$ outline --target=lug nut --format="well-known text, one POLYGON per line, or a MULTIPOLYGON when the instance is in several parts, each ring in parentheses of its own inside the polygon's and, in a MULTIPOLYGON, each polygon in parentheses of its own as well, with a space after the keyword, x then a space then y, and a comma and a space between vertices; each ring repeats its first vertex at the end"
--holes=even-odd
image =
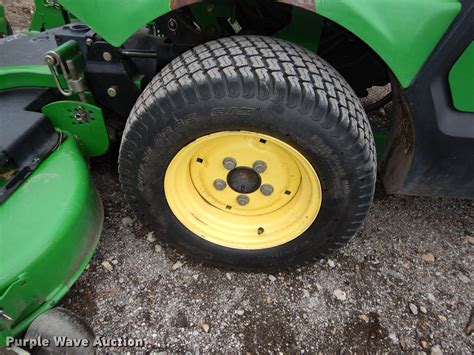
POLYGON ((260 190, 262 194, 266 196, 270 196, 274 191, 274 189, 272 185, 268 184, 265 184, 261 186, 260 190))
POLYGON ((228 170, 231 170, 235 168, 237 164, 237 162, 234 158, 230 157, 228 157, 224 159, 223 164, 224 168, 228 170))
POLYGON ((244 195, 239 195, 236 200, 237 200, 237 201, 240 206, 244 206, 248 204, 249 203, 249 199, 248 196, 244 195))
POLYGON ((253 168, 256 172, 260 174, 266 171, 267 167, 267 164, 263 161, 259 160, 255 162, 254 161, 253 168))
POLYGON ((221 179, 216 179, 213 184, 216 190, 221 191, 225 189, 227 185, 225 181, 221 179))

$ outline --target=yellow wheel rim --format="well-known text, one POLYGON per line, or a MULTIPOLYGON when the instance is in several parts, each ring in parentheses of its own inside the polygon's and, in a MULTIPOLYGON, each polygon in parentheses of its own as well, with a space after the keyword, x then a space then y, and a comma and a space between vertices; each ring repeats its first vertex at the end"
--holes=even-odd
POLYGON ((181 149, 171 162, 166 172, 164 186, 167 201, 173 213, 182 224, 199 237, 218 245, 235 249, 254 250, 276 247, 295 239, 308 229, 317 217, 322 201, 321 185, 315 170, 303 155, 289 145, 270 136, 252 132, 240 131, 233 131, 211 134, 198 139, 181 149))

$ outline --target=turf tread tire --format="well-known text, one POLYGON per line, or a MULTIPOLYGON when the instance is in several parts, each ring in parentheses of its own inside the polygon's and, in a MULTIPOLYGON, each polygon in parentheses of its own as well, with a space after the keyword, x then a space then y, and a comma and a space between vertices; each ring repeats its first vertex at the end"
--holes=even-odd
MULTIPOLYGON (((341 75, 321 58, 292 43, 268 37, 254 36, 237 36, 217 40, 198 46, 175 59, 153 78, 136 103, 127 122, 123 136, 119 159, 119 171, 122 188, 128 201, 135 211, 153 225, 156 218, 150 211, 151 204, 147 201, 143 187, 146 182, 147 159, 152 153, 150 148, 157 140, 166 139, 167 119, 179 120, 175 113, 190 106, 204 104, 209 101, 227 98, 240 98, 256 100, 263 102, 270 101, 287 109, 296 110, 326 135, 338 143, 341 156, 346 154, 352 162, 354 169, 350 194, 354 204, 350 218, 344 223, 346 227, 336 235, 329 236, 323 247, 280 265, 267 265, 267 269, 298 265, 316 260, 338 249, 351 238, 363 222, 371 205, 374 192, 376 175, 376 158, 374 141, 368 119, 357 96, 341 75), (150 138, 150 132, 160 133, 150 138)), ((240 268, 240 265, 230 265, 205 253, 197 257, 213 264, 240 268)), ((163 235, 165 240, 174 244, 170 237, 163 235)), ((254 269, 244 265, 241 269, 254 269)))

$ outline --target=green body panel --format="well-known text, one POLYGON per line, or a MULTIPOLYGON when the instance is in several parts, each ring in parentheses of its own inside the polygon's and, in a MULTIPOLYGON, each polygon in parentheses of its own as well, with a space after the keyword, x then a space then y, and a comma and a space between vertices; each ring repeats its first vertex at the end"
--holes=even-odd
POLYGON ((47 5, 47 2, 43 0, 35 0, 35 11, 33 15, 32 20, 30 24, 30 31, 41 31, 52 28, 61 26, 69 22, 64 17, 66 14, 62 10, 60 6, 54 5, 55 1, 50 1, 51 5, 47 5))
POLYGON ((0 3, 0 39, 2 34, 4 35, 8 34, 8 28, 5 16, 5 12, 3 7, 0 3))
MULTIPOLYGON (((22 66, 0 67, 0 90, 27 87, 38 87, 55 88, 56 85, 49 69, 46 65, 33 65, 29 66, 22 66)), ((62 87, 66 87, 64 80, 62 87)))
MULTIPOLYGON (((404 87, 408 87, 433 49, 461 9, 460 0, 316 0, 316 13, 333 21, 352 32, 378 53, 387 64, 404 87)), ((170 0, 135 0, 132 6, 128 0, 58 0, 62 5, 75 16, 90 26, 114 46, 120 46, 134 33, 148 22, 169 12, 170 8, 170 0)), ((317 41, 319 24, 312 27, 305 26, 298 31, 294 31, 295 36, 301 36, 302 31, 312 33, 317 41)))
POLYGON ((471 43, 464 52, 452 68, 449 75, 449 82, 454 106, 457 110, 467 112, 474 112, 474 42, 471 43))
POLYGON ((383 59, 404 87, 408 87, 419 70, 461 9, 460 0, 329 0, 317 0, 317 13, 343 26, 365 42, 383 59))
POLYGON ((47 116, 54 126, 58 129, 66 131, 77 137, 82 147, 83 151, 86 156, 99 156, 103 154, 108 150, 109 144, 109 139, 102 111, 99 107, 90 104, 74 101, 58 101, 47 105, 42 108, 42 112, 47 116), (81 120, 81 112, 86 116, 81 120))
POLYGON ((6 336, 16 336, 23 332, 35 317, 54 306, 66 293, 82 272, 92 256, 98 242, 103 222, 103 212, 100 200, 92 184, 87 165, 74 138, 69 136, 33 173, 0 207, 0 227, 0 306, 13 320, 8 329, 0 329, 0 346, 4 345, 6 336))

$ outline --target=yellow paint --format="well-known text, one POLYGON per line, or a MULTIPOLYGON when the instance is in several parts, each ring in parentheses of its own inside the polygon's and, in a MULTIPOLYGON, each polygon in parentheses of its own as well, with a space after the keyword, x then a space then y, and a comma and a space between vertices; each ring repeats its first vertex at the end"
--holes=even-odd
POLYGON ((166 198, 171 209, 180 222, 192 232, 210 242, 230 248, 250 250, 270 248, 284 244, 298 237, 311 226, 318 214, 322 200, 321 184, 315 170, 303 155, 286 143, 267 135, 242 131, 231 131, 208 135, 194 141, 182 149, 174 158, 167 169, 164 186, 166 198), (258 190, 247 195, 251 202, 245 206, 240 206, 235 199, 240 195, 228 186, 221 192, 214 188, 214 180, 219 179, 225 180, 229 171, 224 168, 223 161, 227 156, 237 159, 237 166, 251 167, 256 160, 263 160, 267 165, 267 170, 261 174, 262 184, 270 184, 275 188, 271 196, 265 196, 258 190))

